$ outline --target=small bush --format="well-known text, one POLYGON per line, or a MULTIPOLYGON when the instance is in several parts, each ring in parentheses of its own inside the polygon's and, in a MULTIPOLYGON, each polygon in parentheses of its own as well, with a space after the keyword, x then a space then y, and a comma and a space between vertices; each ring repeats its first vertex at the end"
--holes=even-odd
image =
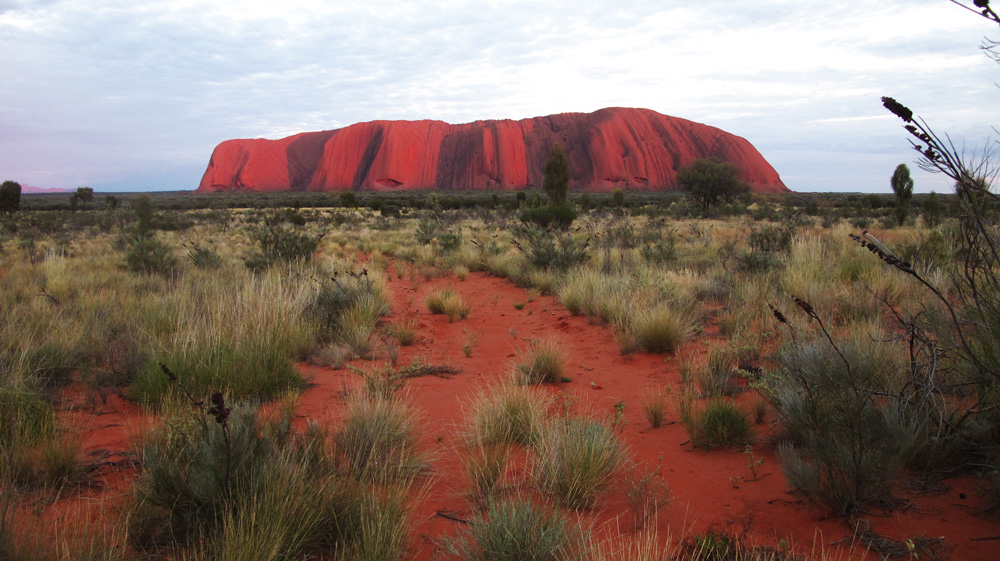
POLYGON ((470 308, 462 299, 458 293, 448 287, 428 296, 426 302, 429 311, 433 314, 445 314, 448 318, 449 322, 453 322, 459 319, 465 319, 468 315, 470 308))
POLYGON ((134 239, 124 257, 125 265, 128 270, 134 273, 157 274, 165 276, 171 276, 177 272, 177 262, 170 247, 161 241, 155 235, 151 235, 138 237, 134 239))
POLYGON ((517 361, 514 368, 514 377, 517 382, 522 385, 560 382, 565 372, 566 355, 561 345, 556 340, 546 339, 532 343, 528 350, 519 352, 517 361))
POLYGON ((547 228, 551 227, 564 230, 568 228, 577 217, 576 212, 570 207, 566 205, 551 205, 527 210, 523 213, 520 218, 522 222, 532 224, 542 228, 547 228))
POLYGON ((752 440, 752 428, 747 414, 730 401, 717 399, 709 402, 703 410, 694 414, 688 427, 694 446, 707 449, 737 446, 744 446, 752 440))
POLYGON ((564 271, 581 264, 586 260, 587 256, 588 241, 579 239, 570 233, 561 233, 530 227, 526 227, 518 230, 517 234, 520 239, 513 243, 524 255, 533 266, 539 269, 552 269, 558 271, 564 271))
POLYGON ((535 441, 549 404, 547 398, 524 387, 506 385, 498 390, 481 398, 474 406, 467 435, 471 446, 487 446, 499 444, 519 444, 526 445, 535 441))
POLYGON ((194 266, 200 269, 217 269, 222 265, 222 260, 215 248, 211 246, 204 246, 197 243, 188 244, 188 249, 187 256, 194 266))
POLYGON ((679 345, 691 336, 694 331, 690 319, 679 313, 668 304, 662 303, 640 310, 632 319, 631 324, 638 346, 648 353, 673 353, 679 345))
POLYGON ((486 445, 484 446, 474 446, 462 455, 462 462, 471 483, 471 497, 475 506, 482 507, 489 505, 494 499, 499 489, 500 482, 508 463, 510 451, 506 445, 486 445))
POLYGON ((659 428, 662 424, 665 418, 666 397, 663 392, 645 394, 642 398, 641 403, 646 418, 652 428, 659 428))
POLYGON ((350 402, 343 424, 334 437, 338 449, 346 460, 349 472, 358 480, 378 481, 395 481, 413 477, 424 469, 425 465, 416 450, 415 417, 405 404, 397 401, 359 398, 350 402))
POLYGON ((264 218, 262 224, 251 229, 250 236, 260 246, 260 252, 245 259, 246 266, 255 272, 259 272, 276 263, 311 260, 323 235, 317 236, 297 231, 295 225, 291 227, 284 225, 289 219, 287 214, 276 212, 264 218))
POLYGON ((672 501, 673 497, 668 485, 661 475, 659 467, 651 473, 647 467, 640 476, 634 469, 625 479, 625 496, 633 517, 633 523, 636 530, 642 529, 650 518, 655 519, 660 509, 664 508, 672 501))
POLYGON ((387 327, 389 335, 395 338, 401 346, 409 346, 415 343, 418 331, 419 322, 415 319, 412 318, 408 319, 403 319, 393 323, 387 327))
POLYGON ((569 418, 556 421, 544 428, 534 448, 535 453, 534 476, 541 489, 553 495, 560 504, 569 508, 586 508, 593 505, 598 495, 609 487, 619 467, 625 458, 625 451, 609 426, 596 420, 584 418, 569 418))
POLYGON ((892 506, 892 483, 897 477, 907 455, 918 442, 919 428, 906 419, 895 403, 882 397, 900 367, 892 362, 891 351, 878 344, 866 333, 852 333, 835 348, 825 339, 819 337, 787 344, 778 351, 779 370, 768 375, 762 387, 782 419, 782 424, 789 432, 791 441, 779 449, 779 461, 790 484, 807 495, 813 502, 826 506, 838 515, 848 516, 869 505, 892 506))
POLYGON ((585 540, 585 533, 571 523, 566 516, 557 511, 538 506, 526 499, 520 498, 491 504, 487 511, 473 518, 467 528, 463 528, 452 538, 446 541, 445 548, 449 553, 467 561, 565 561, 584 558, 581 545, 585 540))

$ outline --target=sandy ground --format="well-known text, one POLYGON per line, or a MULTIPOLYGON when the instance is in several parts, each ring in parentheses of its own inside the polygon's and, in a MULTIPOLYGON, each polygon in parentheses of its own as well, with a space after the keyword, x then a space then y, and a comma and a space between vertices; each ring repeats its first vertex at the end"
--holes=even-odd
MULTIPOLYGON (((754 543, 769 545, 786 543, 805 556, 823 547, 836 559, 865 557, 832 543, 851 540, 855 529, 790 492, 775 458, 771 439, 775 426, 771 414, 756 429, 754 456, 765 459, 754 482, 744 450, 704 451, 691 448, 686 430, 678 421, 676 397, 668 398, 667 424, 654 430, 646 421, 641 404, 642 395, 682 387, 676 359, 668 355, 621 354, 607 328, 570 315, 553 297, 539 296, 529 302, 529 292, 501 279, 474 272, 463 282, 451 275, 424 281, 397 277, 391 264, 392 320, 415 318, 420 325, 417 343, 401 349, 398 365, 406 365, 416 357, 426 364, 455 366, 461 373, 445 377, 426 376, 409 380, 405 393, 420 415, 422 444, 431 457, 431 471, 420 487, 411 521, 411 558, 420 561, 440 558, 440 539, 452 533, 475 513, 466 494, 468 484, 456 453, 462 444, 459 433, 476 394, 500 384, 509 374, 515 355, 533 339, 557 337, 568 351, 567 382, 546 388, 558 402, 573 402, 573 411, 612 418, 616 403, 624 402, 624 421, 617 428, 640 472, 659 469, 675 499, 653 521, 661 537, 678 539, 711 530, 741 534, 754 543), (451 286, 472 306, 467 319, 450 324, 445 316, 429 314, 424 303, 427 293, 451 286), (462 349, 471 344, 471 357, 462 349)), ((947 479, 937 493, 917 492, 902 484, 896 492, 906 506, 893 512, 874 511, 864 517, 879 534, 896 538, 941 537, 953 561, 1000 559, 1000 539, 1000 522, 978 514, 982 504, 975 478, 947 479)), ((59 500, 57 510, 121 505, 135 475, 131 441, 148 421, 135 405, 117 395, 98 396, 70 387, 60 409, 63 423, 81 434, 84 456, 100 465, 98 485, 59 500)), ((312 385, 301 395, 299 417, 328 421, 337 419, 344 406, 344 394, 357 386, 361 378, 349 369, 334 370, 302 364, 301 369, 312 385)), ((598 506, 580 515, 601 537, 636 532, 621 482, 601 498, 598 506)), ((711 324, 687 345, 691 352, 702 352, 719 336, 711 324)), ((509 486, 527 488, 523 461, 515 461, 505 477, 509 486)), ((373 362, 355 361, 355 368, 384 368, 385 360, 373 362)), ((749 406, 756 398, 749 392, 740 398, 749 406)))

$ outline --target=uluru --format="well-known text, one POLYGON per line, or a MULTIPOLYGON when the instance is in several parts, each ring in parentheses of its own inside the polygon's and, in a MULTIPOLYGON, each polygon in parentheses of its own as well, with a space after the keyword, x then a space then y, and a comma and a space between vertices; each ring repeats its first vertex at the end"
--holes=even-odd
POLYGON ((677 189, 676 171, 695 159, 712 157, 739 166, 742 178, 756 192, 789 192, 776 171, 748 140, 711 126, 638 108, 608 108, 589 113, 566 113, 520 120, 484 120, 454 125, 437 120, 364 122, 329 131, 307 132, 276 140, 246 139, 226 140, 216 147, 197 191, 294 191, 515 190, 542 186, 542 168, 554 142, 561 143, 569 157, 572 175, 571 191, 605 192, 618 189, 648 191, 677 189))

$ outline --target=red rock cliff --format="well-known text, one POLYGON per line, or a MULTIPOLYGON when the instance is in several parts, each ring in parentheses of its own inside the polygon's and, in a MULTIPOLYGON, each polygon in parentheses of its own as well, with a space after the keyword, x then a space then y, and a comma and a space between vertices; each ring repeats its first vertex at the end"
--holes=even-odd
POLYGON ((226 141, 217 146, 197 191, 237 190, 278 191, 401 190, 418 189, 480 190, 485 189, 514 190, 532 186, 541 187, 543 166, 553 142, 562 143, 571 162, 573 191, 650 190, 676 189, 676 170, 693 159, 715 157, 736 164, 742 171, 742 178, 757 192, 788 192, 778 174, 748 141, 713 127, 643 109, 611 108, 589 113, 570 113, 520 120, 492 120, 453 125, 438 121, 372 121, 330 131, 304 133, 278 140, 248 139, 226 141))

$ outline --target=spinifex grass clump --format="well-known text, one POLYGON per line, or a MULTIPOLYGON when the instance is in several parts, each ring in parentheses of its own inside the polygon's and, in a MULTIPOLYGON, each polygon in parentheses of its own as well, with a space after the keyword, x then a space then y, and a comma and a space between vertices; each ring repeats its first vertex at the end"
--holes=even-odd
POLYGON ((499 490, 501 480, 508 464, 510 451, 509 446, 500 444, 475 446, 471 447, 462 454, 462 464, 469 477, 471 486, 471 498, 476 507, 484 507, 492 502, 499 490))
POLYGON ((454 538, 449 539, 445 545, 448 552, 465 561, 564 561, 584 559, 583 545, 586 540, 586 534, 559 511, 537 505, 523 497, 492 503, 487 510, 473 519, 467 528, 461 528, 454 538))
MULTIPOLYGON (((336 270, 329 280, 321 282, 313 300, 308 305, 309 314, 321 323, 321 338, 326 341, 339 340, 355 356, 368 357, 374 349, 372 338, 382 317, 391 312, 385 274, 364 268, 359 272, 342 273, 336 270)), ((336 263, 335 267, 346 266, 342 263, 336 263)))
POLYGON ((677 310, 677 307, 665 302, 661 302, 637 311, 631 318, 630 324, 637 346, 648 353, 673 353, 677 347, 692 335, 694 331, 692 320, 677 310))
POLYGON ((176 393, 160 373, 158 363, 166 363, 194 393, 203 394, 213 390, 223 391, 238 398, 264 399, 276 396, 290 388, 300 388, 305 384, 292 363, 292 357, 303 358, 314 345, 317 335, 317 324, 302 316, 311 296, 309 286, 280 271, 272 270, 263 275, 252 276, 244 272, 223 280, 207 272, 193 271, 181 279, 177 292, 157 301, 164 305, 162 334, 150 360, 138 373, 131 386, 131 395, 145 405, 153 405, 176 393))
POLYGON ((597 420, 579 417, 571 417, 554 421, 544 428, 533 448, 535 452, 534 476, 539 486, 554 497, 563 506, 576 509, 590 507, 596 502, 597 496, 609 487, 615 474, 626 457, 624 448, 608 425, 597 420))
POLYGON ((395 400, 363 397, 350 401, 343 425, 333 437, 338 449, 346 461, 347 469, 357 480, 370 481, 397 481, 411 479, 426 468, 426 463, 417 450, 415 416, 405 403, 395 400))
POLYGON ((411 318, 399 320, 391 324, 387 327, 388 333, 398 341, 401 346, 407 346, 411 345, 415 342, 417 337, 419 324, 416 319, 411 318))
POLYGON ((707 449, 741 446, 749 443, 753 437, 753 431, 747 414, 738 406, 730 401, 723 399, 713 399, 707 403, 701 411, 693 412, 689 409, 685 416, 685 425, 691 437, 691 441, 694 446, 707 449))
POLYGON ((488 446, 498 444, 517 444, 526 445, 532 443, 537 437, 543 419, 549 406, 549 401, 547 397, 528 388, 514 385, 504 385, 493 392, 483 395, 474 406, 467 435, 471 446, 488 446))
POLYGON ((523 385, 561 382, 566 366, 566 354, 561 344, 553 339, 542 339, 532 343, 528 349, 520 351, 514 367, 514 380, 523 385))
POLYGON ((171 416, 147 440, 140 451, 144 469, 138 480, 134 500, 127 513, 129 541, 141 550, 169 548, 184 558, 207 559, 299 559, 330 551, 346 552, 351 559, 400 559, 405 548, 405 532, 400 531, 406 520, 406 485, 385 490, 341 475, 328 444, 327 432, 312 424, 299 436, 290 431, 295 402, 287 402, 278 407, 278 417, 265 421, 251 405, 239 404, 231 406, 221 393, 214 393, 208 404, 193 399, 172 372, 162 370, 195 407, 189 414, 171 416))
POLYGON ((433 314, 442 314, 448 317, 449 322, 453 322, 460 319, 465 319, 468 315, 470 311, 470 306, 464 302, 460 295, 452 289, 445 288, 437 292, 427 296, 426 303, 429 311, 433 314))

